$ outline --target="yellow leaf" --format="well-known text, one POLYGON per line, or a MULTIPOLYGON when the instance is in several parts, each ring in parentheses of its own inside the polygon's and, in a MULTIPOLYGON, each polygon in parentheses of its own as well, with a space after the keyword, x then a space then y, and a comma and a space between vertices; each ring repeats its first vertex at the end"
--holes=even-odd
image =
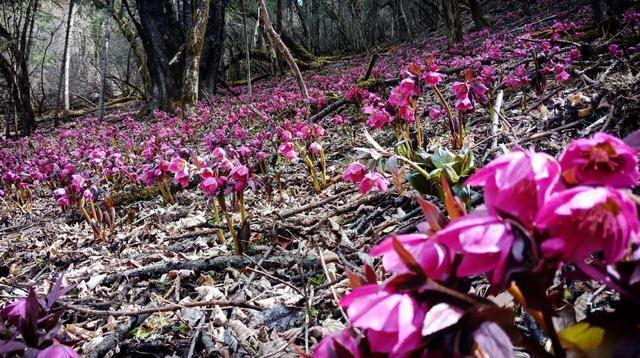
POLYGON ((581 322, 566 328, 559 333, 559 337, 563 346, 567 349, 570 349, 582 351, 588 351, 597 348, 602 343, 605 330, 596 326, 590 326, 589 323, 581 322))

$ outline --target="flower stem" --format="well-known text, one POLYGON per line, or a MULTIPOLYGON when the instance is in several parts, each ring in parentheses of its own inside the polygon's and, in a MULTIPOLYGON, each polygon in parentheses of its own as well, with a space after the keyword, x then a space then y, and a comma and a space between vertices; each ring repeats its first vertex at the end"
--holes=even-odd
POLYGON ((226 239, 222 230, 220 227, 222 226, 222 221, 220 217, 219 211, 215 200, 214 199, 211 203, 212 210, 215 222, 218 227, 217 234, 218 239, 220 243, 225 244, 226 244, 226 239))
POLYGON ((236 254, 241 255, 241 247, 236 234, 234 227, 233 220, 226 207, 224 196, 220 195, 217 198, 222 211, 233 241, 233 247, 236 254))

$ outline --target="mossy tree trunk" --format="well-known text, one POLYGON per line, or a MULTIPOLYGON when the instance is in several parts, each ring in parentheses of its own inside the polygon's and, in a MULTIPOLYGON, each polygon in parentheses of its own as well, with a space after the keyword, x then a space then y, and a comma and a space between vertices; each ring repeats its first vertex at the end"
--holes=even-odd
POLYGON ((185 115, 193 113, 197 104, 199 89, 199 75, 201 54, 204 44, 204 38, 208 20, 211 0, 194 0, 193 7, 195 10, 193 13, 186 46, 185 62, 182 80, 182 108, 185 115))

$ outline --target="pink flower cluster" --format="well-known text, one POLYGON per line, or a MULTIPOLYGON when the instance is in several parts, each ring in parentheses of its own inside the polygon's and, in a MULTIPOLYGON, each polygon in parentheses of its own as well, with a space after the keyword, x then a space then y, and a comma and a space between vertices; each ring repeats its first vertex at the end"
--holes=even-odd
POLYGON ((358 185, 359 192, 364 194, 375 188, 376 189, 383 192, 387 191, 389 181, 380 173, 376 171, 367 171, 366 167, 362 164, 358 162, 353 162, 347 166, 343 174, 343 179, 358 185))
MULTIPOLYGON (((601 260, 608 265, 624 259, 640 242, 640 226, 637 210, 629 189, 637 186, 639 178, 637 152, 618 139, 607 134, 599 133, 588 139, 577 139, 568 145, 558 160, 546 154, 517 150, 496 159, 470 177, 467 184, 484 188, 485 207, 454 218, 446 225, 426 210, 427 225, 420 225, 422 232, 389 237, 370 251, 372 256, 381 256, 384 270, 395 275, 381 284, 370 278, 341 300, 340 305, 345 307, 351 326, 363 331, 364 339, 353 335, 350 329, 324 339, 315 352, 318 357, 337 356, 331 352, 346 351, 355 356, 365 356, 367 352, 395 355, 407 355, 419 349, 428 351, 426 343, 457 325, 465 313, 464 305, 424 298, 430 284, 420 277, 450 284, 459 278, 486 274, 495 288, 504 288, 513 272, 570 263, 576 264, 588 273, 590 264, 601 260)), ((344 179, 352 181, 363 180, 366 171, 364 165, 353 163, 345 170, 344 179)), ((498 326, 486 321, 495 335, 506 336, 498 326)), ((482 332, 476 331, 473 336, 480 345, 482 332)))

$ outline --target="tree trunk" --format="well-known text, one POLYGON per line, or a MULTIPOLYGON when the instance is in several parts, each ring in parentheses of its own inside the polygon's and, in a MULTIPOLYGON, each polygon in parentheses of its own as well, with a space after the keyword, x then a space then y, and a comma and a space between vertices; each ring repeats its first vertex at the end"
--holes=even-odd
POLYGON ((201 60, 200 79, 201 85, 208 93, 213 94, 217 93, 218 79, 220 75, 219 70, 222 57, 224 50, 224 41, 225 13, 228 0, 213 0, 209 13, 204 41, 204 47, 202 51, 201 60))
POLYGON ((321 44, 320 39, 321 41, 320 32, 321 28, 320 27, 320 0, 312 0, 312 6, 311 11, 312 13, 311 17, 313 20, 313 31, 312 36, 314 54, 318 54, 321 50, 321 44))
POLYGON ((277 33, 282 34, 283 28, 282 30, 283 15, 282 10, 283 12, 282 5, 282 0, 277 0, 276 3, 276 20, 275 29, 277 33))
POLYGON ((289 50, 275 31, 270 20, 265 2, 265 0, 257 0, 259 7, 259 15, 260 21, 273 47, 278 50, 289 66, 293 74, 296 79, 302 95, 305 100, 308 100, 308 92, 299 68, 289 50))
POLYGON ((148 100, 151 86, 151 78, 148 69, 146 57, 144 49, 136 32, 132 27, 129 20, 124 15, 121 10, 114 10, 113 15, 123 36, 126 38, 130 45, 133 53, 137 60, 139 72, 142 82, 143 82, 144 94, 145 99, 148 100))
POLYGON ((198 98, 199 90, 199 81, 200 61, 209 14, 211 0, 194 0, 194 11, 192 17, 190 29, 186 47, 186 55, 184 69, 182 79, 182 103, 184 115, 192 114, 195 110, 198 98))
POLYGON ((485 27, 489 24, 483 15, 482 7, 479 0, 467 0, 469 7, 474 23, 475 27, 478 29, 485 27))
POLYGON ((54 126, 58 127, 59 121, 59 112, 61 105, 61 100, 64 95, 64 101, 63 118, 66 120, 68 116, 70 104, 69 97, 69 66, 70 60, 69 51, 71 36, 73 29, 75 0, 70 0, 69 4, 68 13, 67 24, 61 71, 58 84, 57 98, 56 113, 54 119, 54 126), (64 87, 64 94, 62 92, 64 87))
POLYGON ((176 31, 169 17, 165 15, 165 8, 162 1, 154 0, 137 0, 141 28, 139 35, 142 41, 147 61, 147 66, 151 81, 149 110, 159 108, 165 110, 172 110, 181 100, 181 91, 180 80, 183 70, 183 56, 180 52, 180 46, 185 44, 181 31, 176 31), (170 65, 170 61, 175 58, 176 62, 170 65))
POLYGON ((247 31, 246 15, 245 10, 244 4, 244 0, 240 0, 242 15, 243 26, 245 45, 246 60, 247 74, 247 79, 248 95, 252 95, 251 61, 250 46, 249 35, 247 31))
POLYGON ((447 39, 448 47, 452 47, 454 44, 462 42, 463 38, 461 21, 460 16, 460 9, 459 0, 440 0, 440 7, 441 15, 444 21, 447 35, 447 39))
POLYGON ((110 20, 112 16, 113 10, 114 0, 108 0, 107 16, 105 20, 105 30, 104 39, 101 62, 101 82, 100 86, 99 107, 98 115, 99 121, 103 121, 105 108, 104 109, 106 86, 106 79, 108 68, 108 59, 109 47, 111 28, 110 20))

